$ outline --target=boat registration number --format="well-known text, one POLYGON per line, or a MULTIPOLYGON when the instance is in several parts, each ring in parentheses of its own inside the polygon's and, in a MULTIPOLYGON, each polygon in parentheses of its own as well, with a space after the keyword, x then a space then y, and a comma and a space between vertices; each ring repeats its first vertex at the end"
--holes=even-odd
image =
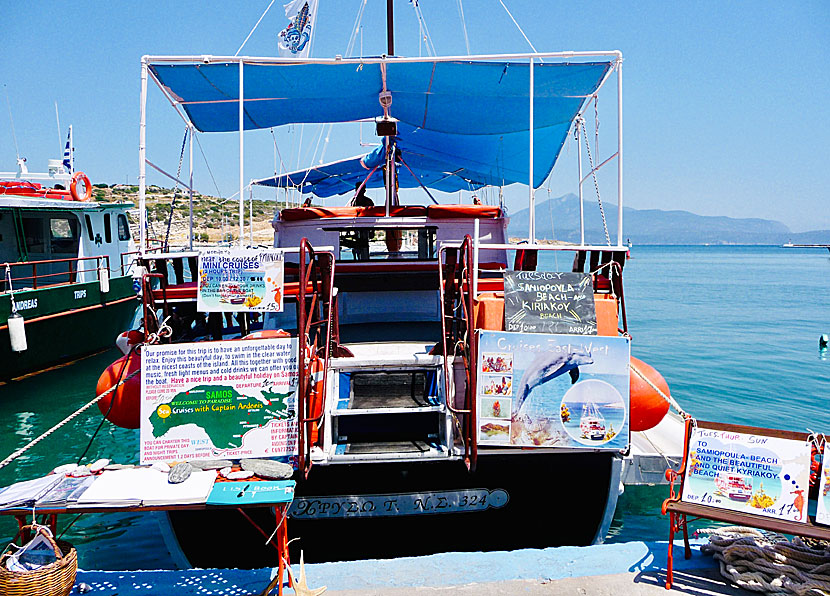
POLYGON ((465 490, 394 494, 317 497, 295 497, 288 515, 295 519, 354 518, 449 513, 478 512, 493 508, 503 507, 509 500, 509 494, 503 489, 463 489, 465 490))

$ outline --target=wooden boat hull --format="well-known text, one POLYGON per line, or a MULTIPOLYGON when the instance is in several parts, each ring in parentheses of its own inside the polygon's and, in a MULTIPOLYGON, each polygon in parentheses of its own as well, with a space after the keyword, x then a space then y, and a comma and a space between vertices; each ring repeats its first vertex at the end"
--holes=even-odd
MULTIPOLYGON (((610 453, 544 453, 525 450, 511 454, 480 455, 477 470, 470 474, 461 461, 314 466, 307 481, 299 483, 288 524, 289 538, 302 538, 291 545, 293 559, 302 548, 306 562, 387 558, 459 551, 506 550, 564 545, 587 545, 603 541, 615 509, 619 486, 619 463, 610 453), (508 496, 501 506, 462 508, 449 506, 439 497, 472 489, 478 494, 508 496), (420 513, 407 515, 391 513, 395 506, 387 504, 397 496, 402 501, 420 499, 420 513), (340 495, 340 515, 330 515, 333 507, 321 508, 319 503, 340 495), (303 514, 309 499, 318 501, 314 511, 326 510, 326 516, 303 514), (379 496, 369 508, 360 497, 368 495, 379 496), (374 508, 376 515, 361 515, 353 512, 362 509, 374 508), (297 508, 303 498, 306 505, 297 508)), ((167 546, 179 551, 193 567, 245 567, 274 566, 276 550, 265 544, 265 538, 237 511, 185 511, 168 514, 174 543, 167 546)), ((246 513, 267 533, 274 531, 276 520, 271 509, 246 509, 246 513)))

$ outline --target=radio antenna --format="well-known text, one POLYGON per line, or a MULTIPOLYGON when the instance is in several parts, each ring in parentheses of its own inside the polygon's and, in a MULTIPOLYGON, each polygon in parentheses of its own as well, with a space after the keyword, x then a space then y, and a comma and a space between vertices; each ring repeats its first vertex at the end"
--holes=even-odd
POLYGON ((19 161, 20 157, 18 145, 16 138, 11 108, 8 93, 6 84, 3 85, 7 104, 11 126, 11 129, 15 147, 16 155, 17 160, 19 161))
POLYGON ((58 104, 57 100, 55 100, 55 110, 56 114, 57 128, 59 144, 59 152, 63 150, 62 134, 61 129, 59 117, 58 104))

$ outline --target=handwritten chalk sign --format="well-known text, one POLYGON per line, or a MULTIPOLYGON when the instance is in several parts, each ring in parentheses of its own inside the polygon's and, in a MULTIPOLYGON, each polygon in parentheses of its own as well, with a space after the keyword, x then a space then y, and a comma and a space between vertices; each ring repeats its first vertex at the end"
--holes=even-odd
POLYGON ((505 331, 537 333, 554 333, 592 335, 597 335, 596 314, 591 275, 581 273, 533 271, 508 271, 504 277, 505 301, 505 331))

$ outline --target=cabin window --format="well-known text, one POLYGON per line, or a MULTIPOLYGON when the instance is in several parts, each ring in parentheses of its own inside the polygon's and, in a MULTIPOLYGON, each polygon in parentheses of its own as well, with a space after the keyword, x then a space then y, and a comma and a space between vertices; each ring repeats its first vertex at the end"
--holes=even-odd
POLYGON ((111 220, 110 213, 105 213, 104 216, 104 223, 105 243, 111 243, 112 241, 111 220))
POLYGON ((88 235, 89 240, 94 242, 94 232, 90 216, 88 214, 84 214, 86 227, 88 235))
POLYGON ((44 228, 44 223, 42 218, 36 218, 24 217, 22 221, 25 241, 27 252, 31 254, 46 253, 46 248, 44 228))
POLYGON ((66 218, 50 218, 49 222, 50 234, 50 252, 53 254, 76 254, 77 250, 78 236, 77 221, 66 218))
POLYGON ((435 244, 436 234, 436 227, 408 228, 385 228, 356 227, 345 229, 336 229, 339 233, 340 261, 383 261, 406 260, 434 260, 436 256, 435 244))
POLYGON ((118 214, 117 218, 118 226, 118 237, 119 241, 128 241, 130 238, 130 234, 128 222, 126 216, 123 214, 118 214))

